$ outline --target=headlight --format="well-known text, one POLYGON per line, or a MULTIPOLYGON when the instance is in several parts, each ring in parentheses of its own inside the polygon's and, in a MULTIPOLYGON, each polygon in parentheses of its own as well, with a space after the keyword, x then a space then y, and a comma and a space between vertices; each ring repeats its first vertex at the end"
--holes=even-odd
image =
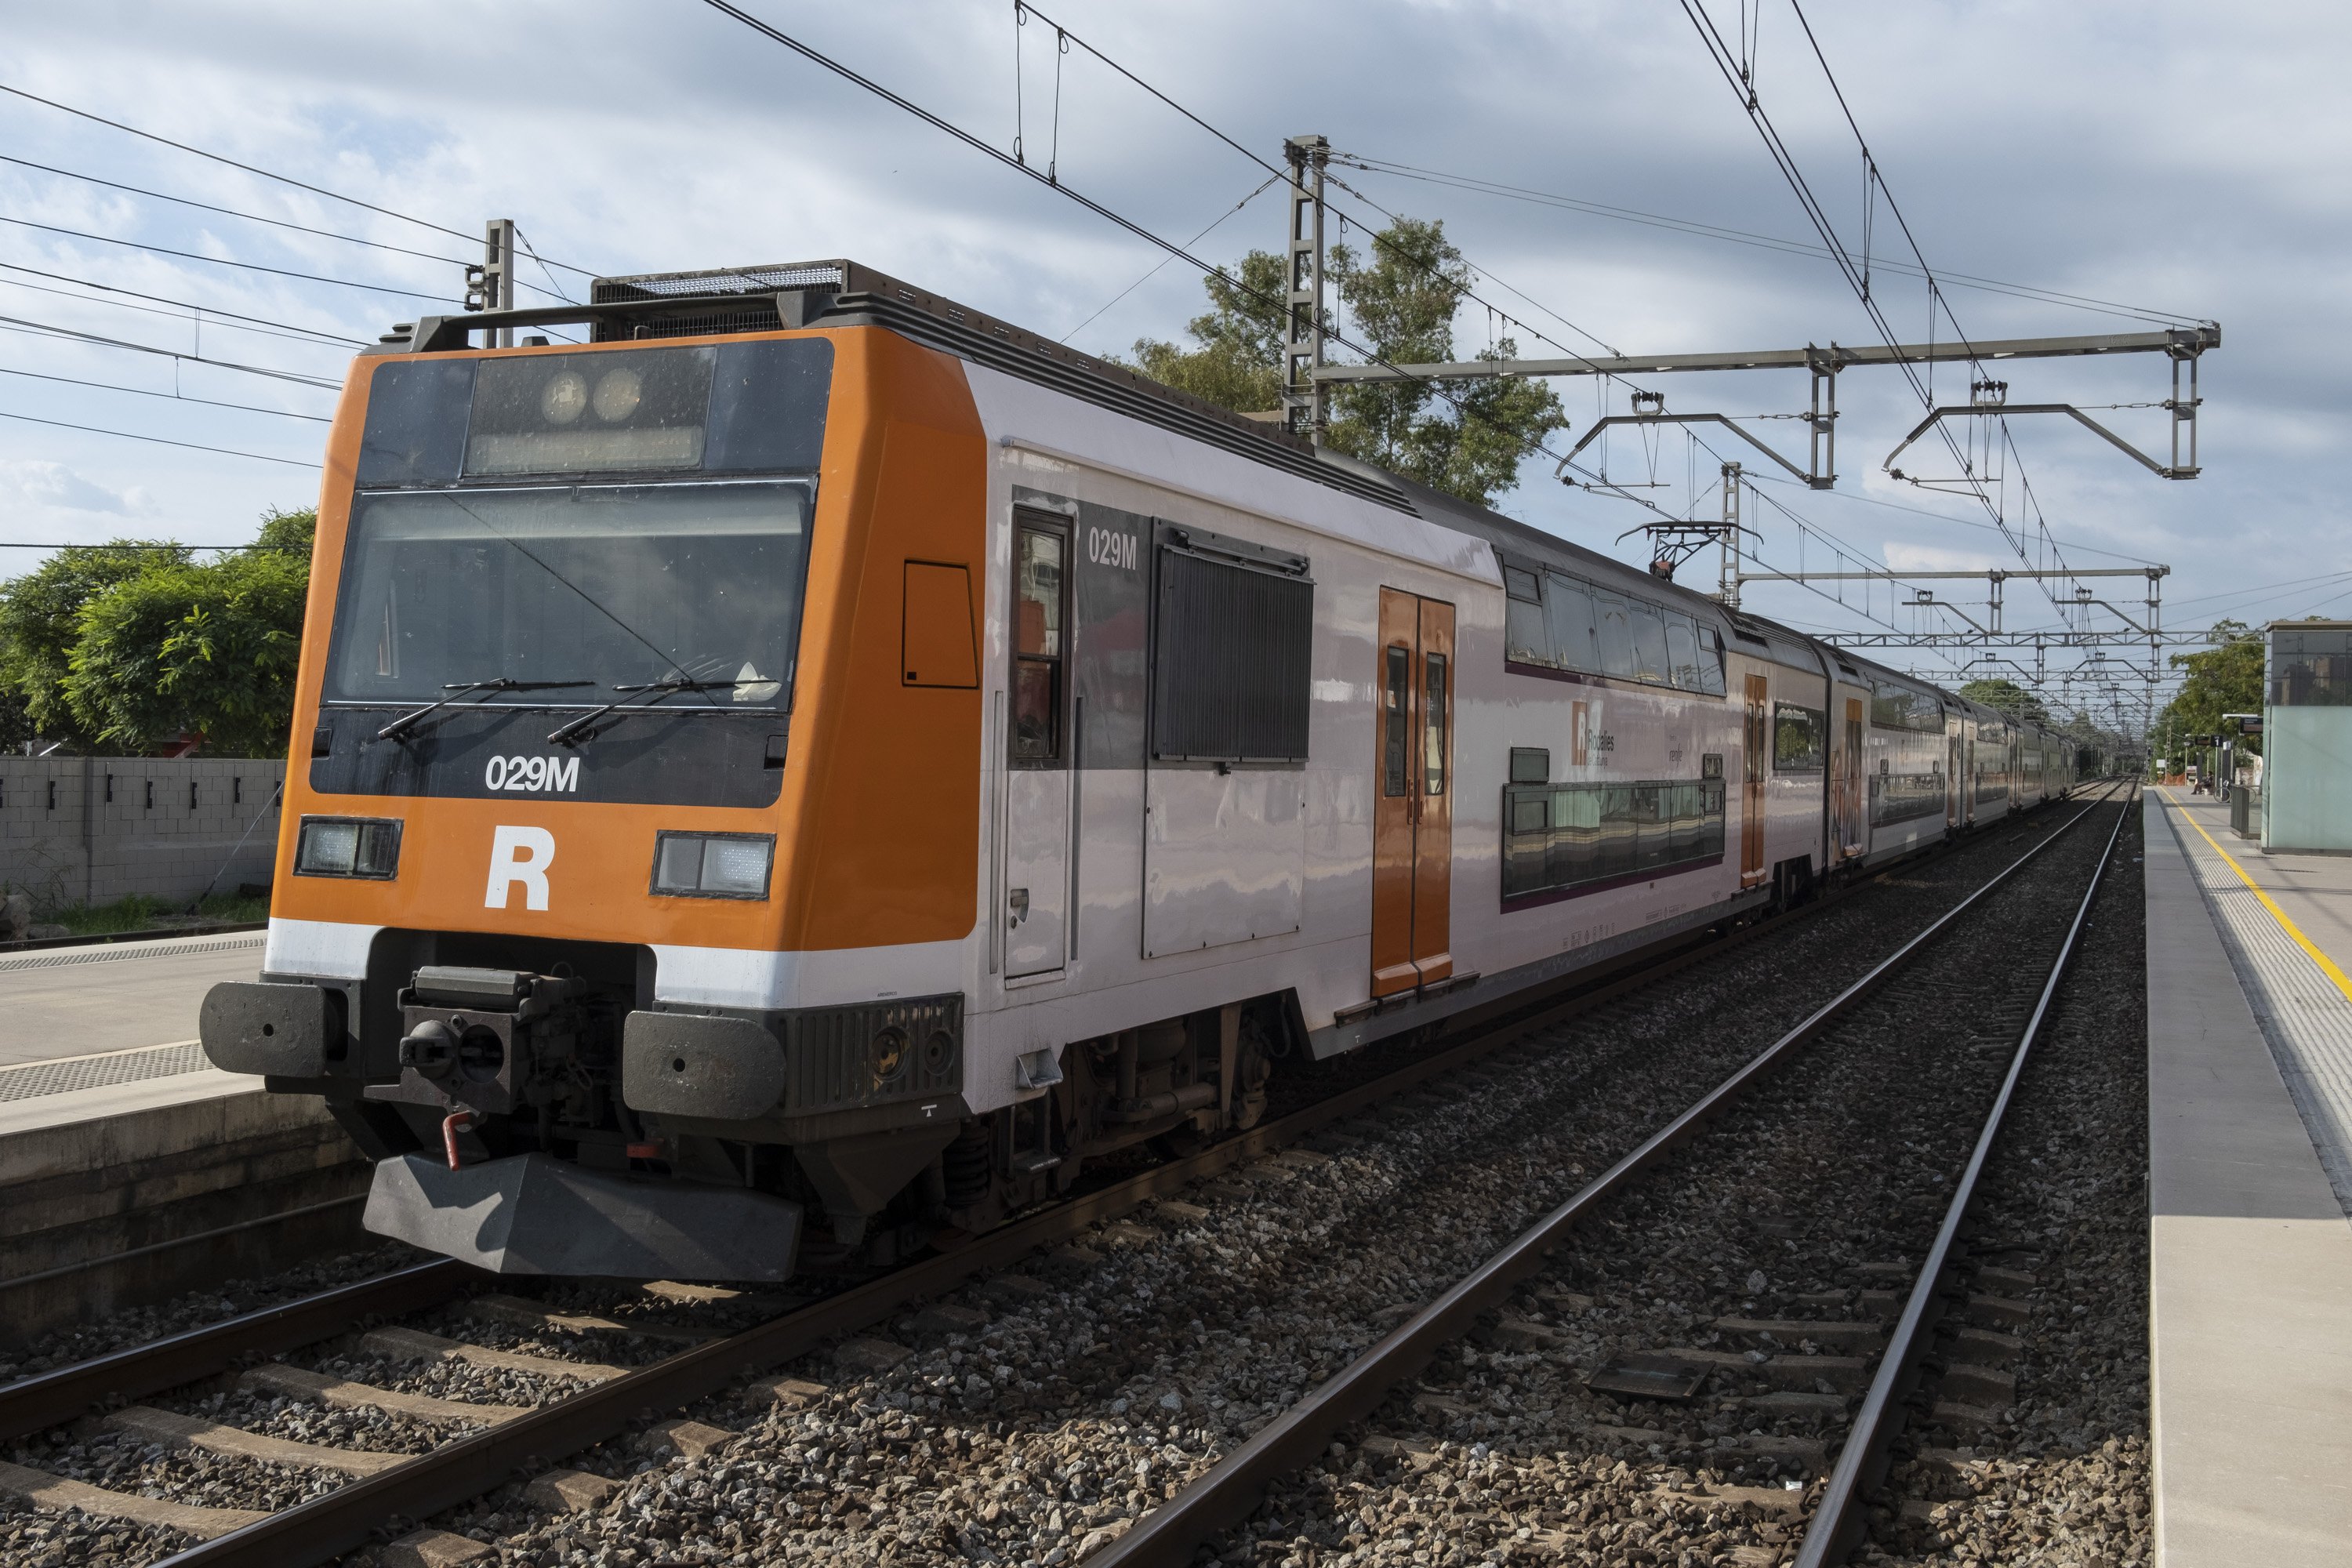
POLYGON ((772 835, 698 834, 662 832, 657 837, 652 890, 658 895, 766 900, 773 849, 772 835))
POLYGON ((395 876, 403 823, 397 819, 304 817, 300 824, 295 870, 299 875, 386 879, 395 876))

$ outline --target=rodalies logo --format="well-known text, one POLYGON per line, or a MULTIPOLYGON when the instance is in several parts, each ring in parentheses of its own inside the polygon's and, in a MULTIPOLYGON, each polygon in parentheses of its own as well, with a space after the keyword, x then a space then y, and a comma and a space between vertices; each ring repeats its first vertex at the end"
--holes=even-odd
POLYGON ((581 758, 576 755, 559 759, 545 756, 492 756, 485 766, 484 784, 488 790, 511 792, 576 793, 581 758))

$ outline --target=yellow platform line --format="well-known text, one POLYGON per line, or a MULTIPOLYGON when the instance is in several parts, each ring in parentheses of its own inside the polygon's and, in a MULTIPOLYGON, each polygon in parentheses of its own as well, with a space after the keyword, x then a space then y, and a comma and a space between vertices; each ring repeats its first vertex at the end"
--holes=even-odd
POLYGON ((2215 840, 2168 790, 2158 792, 2216 852, 2266 909, 2283 931, 2311 958, 2347 1000, 2352 1002, 2352 978, 2304 934, 2294 922, 2255 881, 2233 857, 2215 840))

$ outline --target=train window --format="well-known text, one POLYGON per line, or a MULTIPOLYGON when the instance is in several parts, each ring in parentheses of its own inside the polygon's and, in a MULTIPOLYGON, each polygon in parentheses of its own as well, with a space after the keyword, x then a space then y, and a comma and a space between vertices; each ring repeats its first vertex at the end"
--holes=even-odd
POLYGON ((1295 763, 1307 760, 1312 687, 1313 585, 1302 557, 1285 556, 1274 569, 1164 545, 1158 560, 1151 671, 1151 755, 1158 759, 1295 763))
POLYGON ((1670 664, 1664 616, 1657 606, 1635 600, 1631 605, 1637 677, 1645 681, 1664 684, 1670 681, 1670 664))
POLYGON ((1546 587, 1546 620, 1552 663, 1567 668, 1591 671, 1601 668, 1594 651, 1594 615, 1591 595, 1584 583, 1556 574, 1549 574, 1546 587))
POLYGON ((1046 764, 1059 760, 1061 753, 1060 715, 1065 657, 1065 536, 1056 529, 1023 523, 1015 532, 1012 757, 1016 763, 1046 764))
POLYGON ((1626 679, 1637 679, 1637 666, 1631 612, 1624 601, 1611 594, 1595 594, 1596 626, 1600 669, 1605 674, 1626 679))
POLYGON ((1513 784, 1541 784, 1549 780, 1549 750, 1543 748, 1512 747, 1509 751, 1509 782, 1513 784))
POLYGON ((412 703, 458 697, 465 705, 548 704, 547 689, 492 689, 491 678, 566 683, 558 702, 604 700, 582 682, 621 688, 686 679, 665 708, 790 708, 812 496, 805 481, 767 480, 722 484, 572 485, 362 494, 352 510, 327 665, 325 697, 332 702, 412 703))
POLYGON ((1433 797, 1445 793, 1447 747, 1446 735, 1448 659, 1444 654, 1432 653, 1425 655, 1424 731, 1423 778, 1425 794, 1433 797))
POLYGON ((1723 647, 1719 633, 1713 627, 1701 626, 1700 633, 1702 650, 1699 671, 1702 690, 1710 695, 1722 696, 1726 694, 1723 647))
POLYGON ((483 476, 698 468, 704 458, 715 349, 697 347, 591 353, 502 357, 480 362, 466 450, 466 473, 483 476))
POLYGON ((1709 778, 1604 784, 1513 784, 1507 786, 1504 816, 1503 897, 1509 901, 1541 895, 1555 897, 1627 876, 1657 874, 1720 859, 1725 847, 1725 789, 1719 773, 1709 778))
POLYGON ((1673 684, 1685 690, 1699 690, 1703 689, 1699 660, 1698 627, 1688 616, 1669 614, 1664 624, 1668 662, 1673 684))
POLYGON ((1517 662, 1544 664, 1551 663, 1539 580, 1534 573, 1507 565, 1503 569, 1507 591, 1507 660, 1517 662))
POLYGON ((355 476, 358 486, 369 488, 453 483, 458 478, 478 362, 434 360, 380 363, 369 383, 368 405, 355 476))
POLYGON ((1385 650, 1383 795, 1389 796, 1403 796, 1409 792, 1410 757, 1411 649, 1392 645, 1385 650))
POLYGON ((1940 704, 1933 696, 1887 683, 1874 684, 1871 702, 1871 721, 1874 727, 1932 733, 1940 732, 1944 726, 1940 704))
POLYGON ((833 344, 820 338, 720 345, 710 392, 705 469, 712 471, 804 470, 816 468, 822 455, 833 361, 833 344))
POLYGON ((1826 717, 1821 710, 1783 703, 1775 706, 1773 737, 1773 764, 1775 772, 1794 773, 1819 771, 1824 766, 1826 717))

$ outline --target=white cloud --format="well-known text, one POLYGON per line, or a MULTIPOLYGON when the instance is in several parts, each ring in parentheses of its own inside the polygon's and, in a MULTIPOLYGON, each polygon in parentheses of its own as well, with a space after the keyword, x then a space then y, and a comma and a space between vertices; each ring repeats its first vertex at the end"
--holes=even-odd
MULTIPOLYGON (((231 0, 203 7, 90 0, 16 10, 0 47, 0 80, 449 226, 454 237, 276 184, 17 100, 0 100, 0 142, 37 162, 429 253, 434 260, 249 225, 22 169, 0 170, 0 212, 161 246, 448 296, 486 216, 513 215, 542 254, 615 273, 848 255, 979 309, 1051 332, 1073 327, 1160 259, 1144 244, 700 5, 670 6, 656 27, 618 0, 317 4, 231 0), (388 37, 467 37, 431 73, 383 71, 388 37)), ((2220 318, 2228 336, 2204 366, 2203 479, 2165 484, 2066 421, 2016 422, 2038 507, 2076 565, 2161 560, 2201 594, 2352 568, 2352 533, 2337 526, 2335 425, 2351 400, 2351 102, 2338 87, 2352 8, 2302 0, 2228 8, 2193 3, 1808 0, 1807 12, 1909 226, 1938 268, 2220 318)), ((1816 237, 1677 9, 1609 0, 1575 6, 1440 0, 1386 6, 1301 0, 1282 16, 1299 50, 1267 47, 1258 0, 1061 0, 1056 17, 1265 157, 1302 131, 1370 157, 1809 243, 1816 237)), ((1633 353, 1870 342, 1873 329, 1826 260, 1350 167, 1343 177, 1370 200, 1446 225, 1516 313, 1574 350, 1592 346, 1547 310, 1633 353)), ((301 468, 0 423, 0 538, 29 539, 153 494, 192 539, 243 539, 265 505, 306 505, 316 481, 301 468)), ((1238 202, 1265 174, 1078 52, 1062 62, 1058 174, 1069 186, 1180 240, 1238 202)), ((1012 8, 891 0, 827 9, 752 0, 777 25, 1003 148, 1013 125, 1012 8)), ((1914 570, 1978 570, 2013 559, 1972 501, 1888 484, 1876 466, 1922 411, 1895 373, 1859 370, 1841 377, 1837 491, 1770 490, 1810 521, 1914 570)), ((431 304, 0 226, 0 261, 368 340, 431 304)), ((317 458, 321 426, 81 388, 5 385, 0 410, 304 461, 317 458)), ((1790 18, 1777 5, 1764 22, 1758 89, 1834 224, 1859 241, 1855 146, 1790 18)), ((2169 391, 2160 359, 2016 361, 2013 401, 2144 404, 2169 391)), ((191 321, 28 291, 71 285, 0 269, 0 313, 187 350, 191 321)), ((171 362, 0 329, 8 364, 156 392, 174 389, 171 362)), ((1605 552, 1641 515, 1624 502, 1549 483, 1546 461, 1505 504, 1515 514, 1605 552)), ((1173 264, 1073 340, 1091 352, 1176 333, 1202 304, 1197 280, 1173 264)), ((2131 330, 2138 322, 1964 287, 1950 298, 1977 337, 2131 330)), ((1674 410, 1789 414, 1805 403, 1802 375, 1663 377, 1674 410)), ((339 378, 350 350, 268 337, 214 317, 201 328, 206 355, 339 378)), ((229 370, 181 366, 186 394, 315 416, 333 396, 229 370)), ((1051 148, 1052 30, 1031 24, 1024 86, 1031 155, 1051 148)), ((1661 506, 1702 506, 1717 463, 1672 437, 1661 455, 1661 506)), ((1282 205, 1269 191, 1200 244, 1214 258, 1276 243, 1282 205)), ((1873 287, 1901 334, 1927 326, 1918 282, 1879 270, 1873 287)), ((1758 585, 1755 609, 1829 622, 1847 613, 1793 585, 1758 585)), ((2094 413, 2145 447, 2163 437, 2161 410, 2094 413)), ((1757 507, 1763 551, 1795 564, 1794 525, 1757 507)), ((1580 430, 1603 409, 1582 380, 1559 388, 1580 430)), ((1799 425, 1755 426, 1780 450, 1802 454, 1799 425)), ((1965 390, 1966 367, 1943 367, 1937 401, 1965 390)), ((1475 309, 1457 323, 1464 347, 1487 330, 1475 309)), ((1880 206, 1875 256, 1897 237, 1880 206)), ((2012 622, 2040 597, 2013 587, 2012 622)))
POLYGON ((19 506, 130 516, 151 513, 154 509, 145 487, 133 484, 117 491, 89 479, 63 464, 38 459, 0 459, 0 501, 12 501, 19 506))
POLYGON ((1888 540, 1884 542, 1883 552, 1886 565, 1897 571, 1954 571, 1984 572, 2003 564, 2000 560, 1987 553, 1888 540))

